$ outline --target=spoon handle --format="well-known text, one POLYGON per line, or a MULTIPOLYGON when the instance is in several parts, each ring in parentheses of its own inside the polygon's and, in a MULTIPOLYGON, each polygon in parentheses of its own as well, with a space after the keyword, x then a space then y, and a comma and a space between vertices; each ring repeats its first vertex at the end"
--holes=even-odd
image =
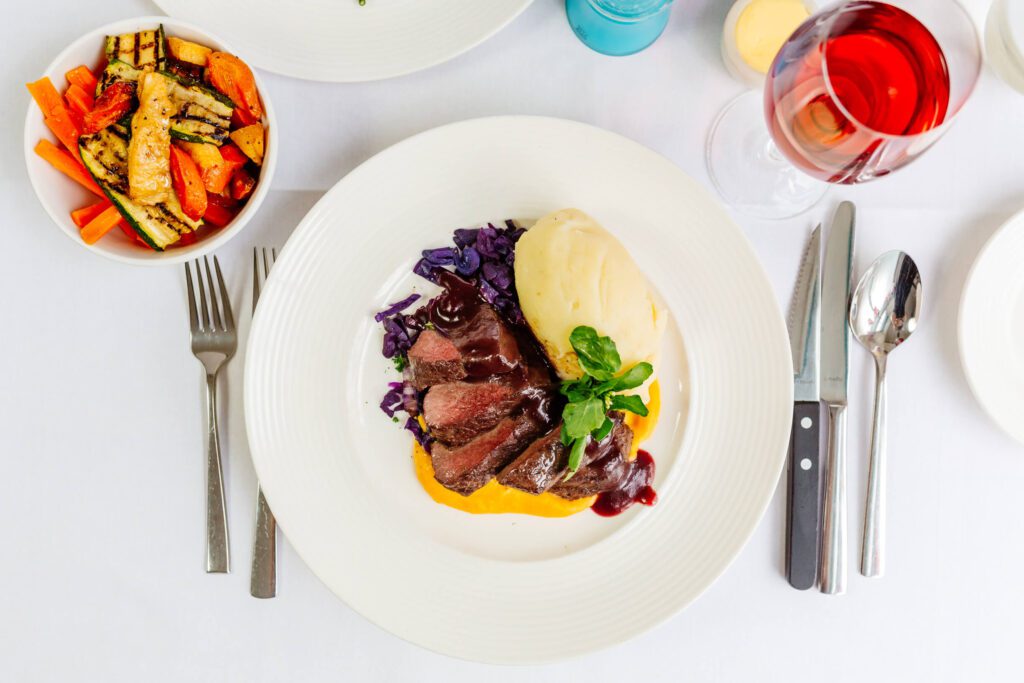
POLYGON ((846 492, 846 405, 829 403, 828 407, 829 415, 829 433, 825 480, 819 586, 821 593, 837 595, 845 592, 847 573, 847 515, 846 492))
POLYGON ((869 475, 865 513, 861 565, 861 573, 866 577, 881 577, 884 572, 886 461, 886 421, 887 407, 886 384, 886 358, 883 354, 876 356, 876 382, 873 423, 870 448, 869 475))

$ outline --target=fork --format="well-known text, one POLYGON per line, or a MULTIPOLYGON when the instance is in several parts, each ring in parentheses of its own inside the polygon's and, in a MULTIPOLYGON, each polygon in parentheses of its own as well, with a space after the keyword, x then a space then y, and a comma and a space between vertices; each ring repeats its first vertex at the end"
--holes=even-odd
POLYGON ((217 278, 215 286, 208 259, 204 255, 205 279, 198 258, 195 263, 198 300, 193 285, 193 278, 189 263, 185 264, 189 308, 192 351, 206 371, 208 433, 206 479, 207 516, 206 573, 229 573, 229 555, 227 521, 217 415, 217 382, 219 371, 233 356, 237 347, 237 334, 229 299, 218 259, 214 256, 213 260, 217 278))
MULTIPOLYGON (((251 596, 258 598, 272 598, 276 596, 276 521, 258 482, 256 521, 253 545, 250 586, 251 596)), ((252 313, 255 314, 261 291, 261 282, 265 282, 276 259, 276 249, 269 250, 254 248, 253 259, 252 313), (262 276, 260 266, 262 253, 262 276)))

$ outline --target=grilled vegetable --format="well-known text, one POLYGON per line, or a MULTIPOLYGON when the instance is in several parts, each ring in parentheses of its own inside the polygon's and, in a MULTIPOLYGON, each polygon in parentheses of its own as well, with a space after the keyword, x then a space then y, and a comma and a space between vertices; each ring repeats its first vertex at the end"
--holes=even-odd
POLYGON ((258 165, 261 165, 264 157, 264 130, 261 124, 257 123, 234 131, 230 133, 230 138, 241 150, 248 158, 258 165))
POLYGON ((132 119, 131 138, 128 147, 128 168, 129 194, 134 201, 144 204, 159 204, 165 202, 171 192, 170 161, 170 138, 171 116, 174 110, 168 91, 169 79, 155 72, 147 72, 140 76, 138 94, 139 106, 132 119))
POLYGON ((171 171, 174 190, 180 202, 185 215, 194 220, 200 220, 207 209, 207 195, 197 166, 189 154, 173 144, 170 149, 171 155, 171 171))
POLYGON ((171 134, 178 139, 194 142, 220 144, 228 139, 233 105, 224 97, 200 85, 183 81, 170 74, 162 74, 167 81, 168 94, 175 107, 175 112, 172 116, 171 134))
POLYGON ((243 168, 239 168, 233 174, 230 186, 231 197, 236 200, 245 200, 251 195, 256 183, 256 179, 243 168))
POLYGON ((112 125, 95 134, 82 137, 79 142, 84 164, 102 190, 121 213, 138 235, 153 249, 160 251, 198 228, 202 224, 185 215, 175 193, 169 192, 165 202, 153 205, 146 205, 135 202, 128 196, 128 162, 129 154, 128 131, 120 125, 112 125))
POLYGON ((105 89, 95 101, 92 109, 85 114, 83 125, 83 133, 89 135, 117 122, 127 115, 134 104, 136 84, 129 81, 118 81, 105 89))
POLYGON ((174 37, 166 38, 168 51, 172 57, 180 61, 205 67, 207 63, 208 56, 212 53, 212 49, 199 44, 174 37))
POLYGON ((226 161, 218 147, 213 144, 182 142, 181 147, 187 151, 199 169, 203 184, 207 191, 214 194, 219 194, 226 188, 231 178, 235 165, 226 161))
POLYGON ((165 68, 166 58, 163 27, 115 36, 106 36, 106 56, 108 60, 120 60, 138 69, 153 70, 161 70, 165 68))
POLYGON ((136 83, 142 71, 125 62, 113 58, 106 66, 96 84, 96 95, 97 97, 108 87, 117 82, 127 82, 136 83))
POLYGON ((236 105, 236 115, 244 126, 259 122, 262 116, 262 109, 252 71, 244 62, 233 55, 222 52, 212 52, 208 58, 207 77, 212 85, 231 99, 236 105))

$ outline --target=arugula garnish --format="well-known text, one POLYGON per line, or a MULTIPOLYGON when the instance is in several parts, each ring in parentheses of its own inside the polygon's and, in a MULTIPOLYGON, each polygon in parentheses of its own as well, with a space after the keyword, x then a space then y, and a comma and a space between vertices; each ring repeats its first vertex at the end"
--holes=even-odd
POLYGON ((648 415, 648 408, 639 396, 618 393, 639 387, 653 374, 651 363, 640 362, 617 376, 622 364, 615 342, 607 336, 599 336, 594 328, 580 325, 571 332, 569 339, 584 373, 580 379, 563 382, 559 391, 569 400, 562 413, 563 421, 561 439, 563 446, 570 447, 568 480, 579 468, 589 440, 602 441, 613 429, 613 422, 607 415, 608 410, 627 411, 642 416, 648 415))

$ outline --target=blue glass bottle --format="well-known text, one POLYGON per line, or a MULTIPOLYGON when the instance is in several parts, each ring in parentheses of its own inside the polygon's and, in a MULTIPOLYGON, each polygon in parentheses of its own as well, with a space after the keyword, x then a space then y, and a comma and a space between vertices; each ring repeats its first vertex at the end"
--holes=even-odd
POLYGON ((570 24, 579 39, 590 48, 602 54, 622 56, 639 52, 653 43, 663 31, 668 21, 673 0, 566 0, 566 12, 570 24))

